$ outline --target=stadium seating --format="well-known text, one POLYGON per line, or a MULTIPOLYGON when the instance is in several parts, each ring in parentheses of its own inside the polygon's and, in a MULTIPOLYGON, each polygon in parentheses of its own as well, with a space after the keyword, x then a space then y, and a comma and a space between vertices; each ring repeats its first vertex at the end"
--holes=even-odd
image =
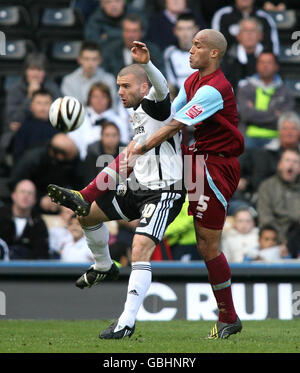
POLYGON ((37 26, 38 30, 37 36, 38 40, 55 40, 64 38, 77 39, 83 39, 83 24, 84 20, 82 14, 78 9, 70 8, 44 8, 39 10, 39 18, 37 26))
POLYGON ((32 29, 32 24, 29 12, 27 11, 25 7, 21 6, 6 6, 0 5, 0 28, 2 32, 4 32, 7 38, 32 38, 33 34, 32 29))

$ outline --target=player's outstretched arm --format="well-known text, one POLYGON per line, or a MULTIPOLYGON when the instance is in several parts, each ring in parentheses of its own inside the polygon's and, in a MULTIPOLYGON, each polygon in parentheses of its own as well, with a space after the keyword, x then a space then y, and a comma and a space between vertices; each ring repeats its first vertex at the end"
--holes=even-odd
POLYGON ((151 83, 154 88, 153 100, 160 102, 164 100, 167 96, 169 92, 168 84, 165 78, 161 72, 152 64, 151 60, 150 53, 145 43, 140 42, 138 41, 134 41, 134 46, 131 50, 132 55, 133 59, 143 67, 151 83))
POLYGON ((130 149, 128 153, 127 158, 129 164, 134 164, 133 160, 139 155, 141 155, 147 152, 153 148, 158 146, 165 141, 172 137, 178 132, 184 128, 184 124, 175 120, 173 120, 166 124, 157 131, 143 144, 139 145, 135 145, 135 147, 130 149))

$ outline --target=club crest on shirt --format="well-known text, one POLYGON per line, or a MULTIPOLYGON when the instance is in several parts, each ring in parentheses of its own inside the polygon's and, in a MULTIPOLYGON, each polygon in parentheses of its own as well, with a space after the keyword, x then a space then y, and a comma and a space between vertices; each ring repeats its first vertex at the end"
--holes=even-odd
POLYGON ((204 108, 199 104, 196 104, 189 108, 189 109, 185 114, 191 118, 192 119, 196 118, 198 116, 202 113, 204 112, 204 108))

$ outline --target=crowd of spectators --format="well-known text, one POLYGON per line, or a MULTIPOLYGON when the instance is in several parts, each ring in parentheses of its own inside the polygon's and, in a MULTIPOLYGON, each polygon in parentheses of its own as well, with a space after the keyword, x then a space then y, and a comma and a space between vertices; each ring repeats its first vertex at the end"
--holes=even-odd
MULTIPOLYGON (((119 153, 119 149, 127 145, 132 137, 131 111, 123 109, 117 93, 116 77, 120 69, 133 62, 130 50, 135 39, 147 42, 153 62, 166 77, 173 98, 192 71, 189 65, 189 52, 194 34, 205 27, 219 29, 227 38, 229 48, 220 66, 236 92, 241 131, 245 139, 245 151, 240 158, 241 176, 238 188, 230 204, 222 242, 224 252, 230 262, 283 260, 300 257, 300 117, 295 95, 286 84, 279 61, 281 38, 271 12, 299 8, 297 1, 277 1, 233 0, 225 6, 223 1, 215 0, 209 2, 186 0, 127 1, 123 0, 74 0, 68 5, 79 10, 84 20, 83 38, 77 58, 77 68, 69 70, 60 80, 48 73, 49 62, 43 51, 36 51, 27 55, 17 78, 6 87, 5 105, 0 132, 0 260, 25 259, 53 259, 78 262, 91 261, 92 257, 79 224, 70 210, 55 205, 46 194, 46 186, 51 183, 78 190, 90 182, 105 164, 97 161, 100 155, 105 155, 108 161, 119 153), (85 105, 85 120, 80 128, 68 134, 58 133, 51 125, 48 118, 49 108, 54 99, 62 95, 75 96, 85 105)), ((164 257, 162 251, 168 252, 168 259, 187 261, 201 259, 197 251, 192 217, 187 214, 187 201, 181 212, 168 229, 164 241, 156 249, 161 252, 155 257, 164 257)), ((108 224, 112 257, 123 265, 130 264, 130 246, 136 222, 113 222, 108 224)), ((184 143, 192 143, 192 131, 183 135, 184 143)))

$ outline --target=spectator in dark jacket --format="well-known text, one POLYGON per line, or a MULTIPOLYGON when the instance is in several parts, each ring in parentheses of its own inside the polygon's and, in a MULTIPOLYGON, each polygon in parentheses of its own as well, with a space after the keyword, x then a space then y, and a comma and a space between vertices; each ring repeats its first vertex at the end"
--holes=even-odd
POLYGON ((120 151, 120 147, 125 147, 125 145, 120 142, 120 131, 118 127, 115 123, 105 120, 104 121, 101 126, 102 127, 101 136, 101 140, 97 141, 93 143, 88 146, 87 155, 86 159, 85 159, 83 168, 84 170, 84 184, 86 185, 94 179, 99 172, 106 166, 105 162, 108 158, 103 159, 103 163, 99 157, 103 155, 110 156, 114 158, 118 155, 120 151))
POLYGON ((162 53, 157 45, 148 41, 144 41, 144 31, 142 19, 138 15, 132 14, 124 17, 122 24, 122 37, 111 42, 109 46, 107 47, 104 56, 105 62, 104 62, 106 70, 111 73, 116 77, 122 68, 133 63, 134 63, 131 53, 131 49, 134 41, 143 41, 146 43, 151 55, 151 59, 154 65, 165 75, 165 67, 162 53))
MULTIPOLYGON (((153 42, 160 47, 163 52, 168 46, 176 44, 177 39, 173 31, 178 16, 184 13, 190 13, 191 11, 188 6, 186 0, 165 0, 165 9, 153 15, 150 20, 148 29, 147 38, 148 40, 153 42)), ((205 28, 205 23, 200 13, 198 12, 194 15, 196 15, 196 22, 200 29, 205 28)))
POLYGON ((126 4, 126 0, 99 0, 99 6, 90 16, 86 24, 85 29, 85 39, 94 41, 98 43, 104 52, 106 46, 110 45, 110 43, 116 39, 120 39, 122 34, 121 27, 121 23, 125 15, 133 13, 140 14, 140 12, 129 4, 126 4))
POLYGON ((238 23, 242 20, 250 17, 254 17, 258 19, 262 25, 263 36, 262 43, 265 47, 271 48, 277 56, 279 53, 279 39, 276 24, 270 15, 265 11, 256 7, 255 0, 235 0, 234 5, 232 6, 225 6, 216 11, 212 20, 212 27, 223 33, 228 43, 228 48, 230 48, 235 42, 236 37, 239 31, 238 23))
POLYGON ((51 202, 50 198, 46 195, 48 183, 58 184, 68 188, 78 188, 82 187, 82 183, 80 161, 77 148, 73 141, 65 134, 59 133, 53 137, 49 145, 35 148, 27 151, 12 170, 10 185, 13 186, 19 181, 23 179, 29 179, 36 185, 39 204, 43 212, 57 212, 57 205, 51 202))
POLYGON ((30 104, 34 90, 45 89, 49 91, 54 99, 60 96, 60 89, 56 83, 48 78, 46 74, 47 64, 45 56, 39 53, 31 53, 26 59, 24 69, 24 75, 7 91, 6 112, 6 118, 11 130, 14 130, 19 127, 21 122, 25 119, 26 115, 30 112, 30 104))
POLYGON ((264 48, 261 42, 263 35, 262 31, 263 31, 261 23, 255 18, 250 18, 244 19, 239 23, 239 31, 236 38, 236 43, 231 46, 221 64, 222 71, 235 89, 237 88, 239 81, 253 75, 256 71, 256 60, 259 54, 262 52, 264 48))
POLYGON ((48 259, 48 232, 45 224, 41 217, 33 212, 33 208, 36 202, 36 190, 34 184, 29 180, 21 180, 16 186, 12 194, 13 206, 7 206, 0 209, 0 238, 5 241, 9 248, 9 255, 10 259, 48 259))
POLYGON ((58 132, 51 124, 49 120, 49 112, 53 99, 51 93, 46 90, 41 89, 33 93, 30 106, 31 110, 30 114, 27 115, 26 119, 22 122, 21 127, 17 132, 14 138, 13 144, 14 148, 14 161, 18 160, 25 151, 33 147, 46 144, 58 132))

